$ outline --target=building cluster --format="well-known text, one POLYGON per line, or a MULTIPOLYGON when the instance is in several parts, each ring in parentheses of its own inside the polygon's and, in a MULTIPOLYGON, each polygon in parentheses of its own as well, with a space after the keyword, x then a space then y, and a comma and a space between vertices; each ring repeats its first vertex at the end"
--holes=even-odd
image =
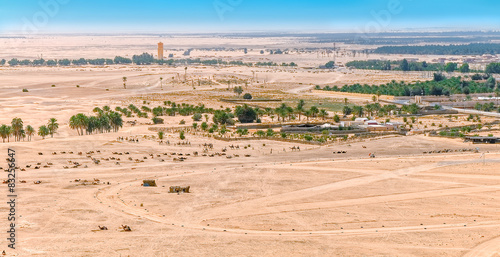
POLYGON ((388 122, 382 123, 375 120, 371 120, 367 118, 357 118, 354 120, 344 121, 340 121, 339 125, 333 125, 329 123, 321 124, 309 124, 289 125, 281 127, 281 132, 290 133, 323 133, 325 130, 330 132, 330 134, 354 133, 371 132, 385 132, 398 131, 400 127, 405 124, 397 122, 388 122))
POLYGON ((372 132, 373 132, 396 131, 403 124, 398 122, 389 122, 381 123, 375 120, 371 120, 367 118, 357 118, 353 121, 341 121, 340 124, 341 127, 354 127, 367 130, 367 131, 372 132))

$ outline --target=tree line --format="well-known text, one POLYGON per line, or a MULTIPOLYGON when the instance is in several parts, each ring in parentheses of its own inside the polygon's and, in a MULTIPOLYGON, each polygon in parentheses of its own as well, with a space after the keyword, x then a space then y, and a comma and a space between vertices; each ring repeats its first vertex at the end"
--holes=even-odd
POLYGON ((347 62, 346 66, 355 68, 359 69, 376 70, 389 70, 412 71, 444 71, 445 67, 443 64, 422 62, 408 62, 405 58, 401 61, 378 60, 356 61, 347 62))
POLYGON ((298 65, 293 62, 288 63, 260 62, 254 63, 238 61, 225 61, 221 59, 211 59, 203 60, 199 58, 193 59, 175 59, 161 60, 155 59, 153 55, 148 53, 144 53, 139 55, 135 55, 131 58, 117 56, 113 59, 106 58, 88 59, 83 58, 75 59, 52 59, 46 60, 42 58, 33 60, 25 59, 21 60, 14 58, 8 61, 4 59, 0 60, 0 66, 7 64, 10 66, 70 66, 97 65, 101 66, 103 65, 126 64, 147 65, 155 64, 164 65, 171 65, 180 64, 184 65, 195 64, 208 65, 206 66, 217 65, 226 65, 255 67, 264 66, 285 66, 295 67, 298 65))
POLYGON ((123 122, 122 115, 116 112, 112 111, 108 108, 102 108, 104 109, 96 108, 93 111, 97 114, 94 116, 88 116, 82 113, 74 115, 70 118, 69 123, 70 128, 77 131, 78 135, 87 135, 110 132, 116 132, 123 126, 123 122))
POLYGON ((59 125, 56 118, 50 118, 47 124, 43 125, 38 128, 38 133, 35 128, 30 125, 24 126, 24 121, 20 118, 14 118, 10 125, 2 124, 0 127, 0 136, 5 144, 5 141, 10 142, 10 138, 13 137, 15 141, 19 141, 23 140, 23 141, 27 138, 29 142, 36 133, 44 139, 46 136, 51 135, 51 138, 58 131, 59 125))
POLYGON ((448 45, 435 45, 413 46, 383 46, 373 50, 373 53, 380 54, 402 54, 425 55, 467 55, 500 54, 500 44, 482 43, 472 43, 470 44, 466 44, 458 45, 454 44, 448 45))
POLYGON ((485 82, 476 81, 458 77, 453 77, 448 79, 441 74, 435 73, 433 81, 419 81, 415 83, 397 82, 394 80, 386 84, 376 85, 370 85, 366 84, 362 85, 358 83, 350 85, 345 85, 341 87, 335 86, 332 87, 328 86, 321 88, 318 86, 317 88, 328 91, 346 92, 379 95, 405 96, 424 95, 445 95, 460 94, 483 93, 490 93, 500 90, 494 78, 490 76, 485 82))

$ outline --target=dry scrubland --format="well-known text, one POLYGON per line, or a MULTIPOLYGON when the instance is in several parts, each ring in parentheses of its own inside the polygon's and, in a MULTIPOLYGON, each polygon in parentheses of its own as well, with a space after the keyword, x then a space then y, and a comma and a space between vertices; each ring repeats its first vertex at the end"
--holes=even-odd
MULTIPOLYGON (((477 147, 459 140, 422 136, 393 136, 343 144, 322 146, 300 145, 301 151, 291 151, 296 144, 264 140, 225 142, 187 134, 190 145, 174 145, 180 141, 178 134, 165 134, 170 145, 160 144, 149 129, 150 119, 128 118, 140 122, 135 126, 126 125, 117 133, 80 136, 68 126, 69 117, 79 112, 90 114, 95 106, 125 107, 132 103, 140 107, 145 99, 153 108, 166 100, 194 104, 202 103, 214 108, 235 106, 218 100, 235 96, 225 85, 197 86, 186 85, 174 80, 178 73, 183 74, 185 68, 117 66, 104 67, 58 68, 0 68, 1 125, 19 116, 27 124, 38 127, 52 117, 59 119, 60 128, 54 138, 0 144, 0 152, 6 156, 9 145, 17 150, 18 174, 25 184, 18 183, 18 250, 8 250, 5 241, 0 248, 12 256, 326 256, 493 256, 500 253, 500 205, 499 146, 481 144, 479 153, 454 151, 477 147), (208 154, 219 152, 231 145, 239 145, 240 149, 228 149, 225 156, 201 156, 205 143, 215 144, 208 154), (168 194, 169 186, 191 186, 190 194, 168 194), (159 186, 155 188, 140 187, 143 179, 156 179, 159 186), (119 137, 139 138, 139 143, 116 139, 119 137), (450 148, 450 153, 422 154, 450 148), (125 233, 119 227, 125 223, 133 230, 125 233), (127 90, 122 87, 122 76, 128 77, 127 90), (180 154, 187 159, 183 162, 174 161, 180 154), (99 231, 98 225, 108 226, 108 231, 99 231), (97 166, 88 156, 102 161, 97 166), (368 159, 369 153, 375 153, 378 158, 368 159), (346 150, 345 155, 332 153, 346 150), (159 81, 160 76, 165 78, 162 86, 159 81)), ((300 69, 233 68, 200 67, 188 68, 188 79, 235 76, 250 80, 256 70, 258 83, 251 84, 244 90, 258 97, 282 99, 291 103, 299 99, 318 102, 343 101, 344 96, 308 92, 314 85, 387 82, 393 79, 411 81, 421 79, 421 74, 402 75, 356 71, 316 72, 300 69)), ((57 57, 91 57, 112 51, 98 46, 81 49, 74 39, 66 39, 64 52, 57 48, 45 50, 57 57)), ((155 49, 140 49, 141 40, 108 38, 106 43, 120 49, 118 42, 130 42, 132 53, 124 51, 112 55, 129 54, 155 49)), ((451 126, 468 123, 460 116, 457 120, 440 117, 423 118, 421 126, 440 123, 451 126)), ((257 47, 298 43, 290 39, 259 39, 248 43, 257 47)), ((324 63, 313 54, 309 56, 286 56, 297 63, 324 63)), ((191 125, 191 117, 166 118, 165 126, 176 127, 183 118, 191 125)), ((187 48, 192 39, 173 38, 179 48, 187 48)), ((54 39, 44 39, 34 49, 44 49, 54 39)), ((350 97, 349 102, 364 103, 371 99, 350 97)), ((199 39, 208 46, 218 44, 212 39, 199 39)), ((225 39, 225 44, 241 45, 242 41, 225 39)), ((0 220, 0 228, 8 228, 6 218, 0 220)), ((0 212, 7 213, 7 204, 1 204, 0 212)), ((17 48, 11 48, 3 53, 12 53, 17 48)), ((80 44, 90 44, 88 37, 80 44)), ((150 39, 153 45, 159 39, 150 39)))

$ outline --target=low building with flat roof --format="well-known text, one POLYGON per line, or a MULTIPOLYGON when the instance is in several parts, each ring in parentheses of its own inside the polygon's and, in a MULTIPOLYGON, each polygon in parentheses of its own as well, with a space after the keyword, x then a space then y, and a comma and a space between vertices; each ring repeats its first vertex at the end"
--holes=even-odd
POLYGON ((500 138, 498 137, 489 137, 476 136, 472 137, 466 137, 466 141, 472 142, 474 144, 495 144, 500 143, 500 138))

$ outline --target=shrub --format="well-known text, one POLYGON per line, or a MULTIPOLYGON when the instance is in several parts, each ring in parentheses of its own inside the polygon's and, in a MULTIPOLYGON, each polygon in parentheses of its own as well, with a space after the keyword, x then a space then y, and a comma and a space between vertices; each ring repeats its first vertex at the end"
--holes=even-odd
POLYGON ((28 89, 23 89, 22 92, 29 92, 28 89))
POLYGON ((204 131, 207 130, 208 126, 209 125, 205 122, 204 121, 201 125, 201 127, 204 131))
POLYGON ((152 120, 154 124, 164 124, 164 119, 158 117, 154 117, 152 120))
POLYGON ((243 97, 243 99, 249 100, 253 99, 252 95, 249 93, 245 93, 243 97))
POLYGON ((182 125, 186 124, 185 120, 183 120, 185 119, 181 120, 179 124, 182 125))
POLYGON ((201 121, 202 117, 202 114, 198 113, 195 113, 192 117, 193 120, 196 121, 201 121))

